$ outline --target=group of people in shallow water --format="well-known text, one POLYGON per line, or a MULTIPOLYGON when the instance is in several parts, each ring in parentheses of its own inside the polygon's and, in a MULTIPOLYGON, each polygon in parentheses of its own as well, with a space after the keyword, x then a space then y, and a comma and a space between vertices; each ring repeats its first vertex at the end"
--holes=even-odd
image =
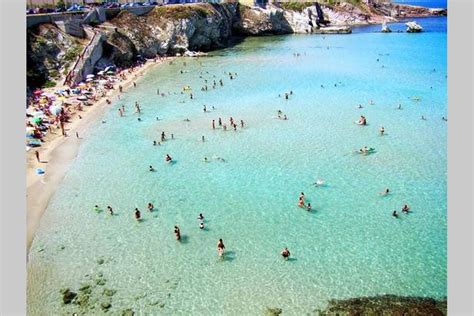
POLYGON ((305 196, 303 192, 302 191, 299 197, 298 207, 303 208, 304 208, 308 211, 311 211, 312 209, 311 203, 305 204, 305 196))
MULTIPOLYGON (((236 120, 235 121, 233 117, 230 117, 229 120, 229 124, 234 130, 235 132, 237 129, 237 125, 238 127, 236 120)), ((227 126, 225 122, 224 124, 220 116, 217 123, 219 127, 223 127, 222 128, 225 132, 227 130, 227 126)), ((216 129, 216 122, 214 118, 211 123, 211 125, 212 129, 216 129)), ((240 128, 244 128, 245 124, 243 120, 240 120, 240 128)))
MULTIPOLYGON (((407 214, 409 213, 409 209, 410 209, 408 205, 406 204, 402 207, 401 211, 402 213, 407 214)), ((392 213, 392 216, 396 217, 397 219, 398 217, 398 213, 395 209, 392 213)))

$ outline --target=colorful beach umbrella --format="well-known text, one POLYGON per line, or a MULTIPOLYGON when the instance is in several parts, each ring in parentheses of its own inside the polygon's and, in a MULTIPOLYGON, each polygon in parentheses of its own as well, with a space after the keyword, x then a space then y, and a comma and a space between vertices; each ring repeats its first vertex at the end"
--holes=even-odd
POLYGON ((60 114, 62 110, 62 107, 55 105, 51 106, 50 106, 49 110, 52 114, 56 116, 60 114))

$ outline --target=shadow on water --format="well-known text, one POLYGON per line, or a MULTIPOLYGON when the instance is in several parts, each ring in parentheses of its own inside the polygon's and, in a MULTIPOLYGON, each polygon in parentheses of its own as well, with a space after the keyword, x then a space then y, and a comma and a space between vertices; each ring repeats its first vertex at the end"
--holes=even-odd
POLYGON ((286 261, 291 262, 296 262, 297 260, 297 258, 291 257, 287 259, 286 260, 286 261))
POLYGON ((219 258, 223 261, 233 262, 232 261, 236 259, 235 253, 234 251, 225 251, 222 257, 219 258))
POLYGON ((179 241, 180 243, 185 244, 189 243, 189 237, 186 235, 181 235, 181 239, 179 241))

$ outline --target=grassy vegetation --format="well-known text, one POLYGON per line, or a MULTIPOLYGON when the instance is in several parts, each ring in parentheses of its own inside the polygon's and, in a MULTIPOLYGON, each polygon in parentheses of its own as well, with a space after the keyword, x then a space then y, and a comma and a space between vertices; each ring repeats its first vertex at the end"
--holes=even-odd
POLYGON ((55 70, 57 69, 53 69, 49 71, 49 75, 53 78, 58 78, 59 76, 59 71, 55 70))
POLYGON ((67 62, 71 62, 75 60, 79 54, 80 52, 79 48, 78 46, 74 46, 68 50, 65 54, 64 56, 64 60, 67 62))
POLYGON ((279 2, 280 6, 282 9, 296 11, 301 12, 308 7, 312 6, 313 4, 313 2, 279 2))
POLYGON ((198 4, 196 5, 174 5, 158 7, 154 8, 154 13, 161 18, 184 19, 188 18, 195 14, 196 14, 203 18, 207 17, 213 13, 211 5, 205 5, 198 4))
POLYGON ((44 88, 48 88, 55 87, 56 86, 56 82, 55 82, 51 80, 47 80, 44 84, 43 86, 44 88))

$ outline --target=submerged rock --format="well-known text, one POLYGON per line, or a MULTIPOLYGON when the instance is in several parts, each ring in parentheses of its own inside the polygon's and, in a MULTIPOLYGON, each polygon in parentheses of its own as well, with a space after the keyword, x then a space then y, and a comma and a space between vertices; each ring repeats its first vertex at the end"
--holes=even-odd
POLYGON ((414 21, 410 22, 408 22, 405 24, 407 27, 407 32, 410 33, 415 33, 420 32, 424 29, 421 26, 414 21))
POLYGON ((116 292, 116 290, 110 289, 104 289, 103 294, 104 295, 109 296, 113 296, 116 292))
POLYGON ((382 296, 354 298, 343 300, 331 300, 325 310, 320 313, 320 315, 403 315, 436 316, 443 316, 447 314, 446 299, 441 301, 437 301, 431 298, 415 297, 404 297, 392 295, 382 295, 382 296))
POLYGON ((135 313, 134 313, 132 309, 127 309, 123 311, 122 311, 121 315, 124 316, 134 316, 135 313))
POLYGON ((62 294, 63 294, 63 303, 65 304, 69 304, 76 298, 77 294, 77 293, 70 291, 70 289, 65 289, 67 290, 64 290, 62 294))
POLYGON ((268 308, 267 306, 265 313, 267 315, 272 316, 276 316, 281 314, 282 313, 282 309, 280 308, 268 308))
POLYGON ((102 309, 102 310, 106 311, 111 308, 112 305, 111 304, 109 301, 105 301, 107 302, 102 302, 100 305, 102 309))

